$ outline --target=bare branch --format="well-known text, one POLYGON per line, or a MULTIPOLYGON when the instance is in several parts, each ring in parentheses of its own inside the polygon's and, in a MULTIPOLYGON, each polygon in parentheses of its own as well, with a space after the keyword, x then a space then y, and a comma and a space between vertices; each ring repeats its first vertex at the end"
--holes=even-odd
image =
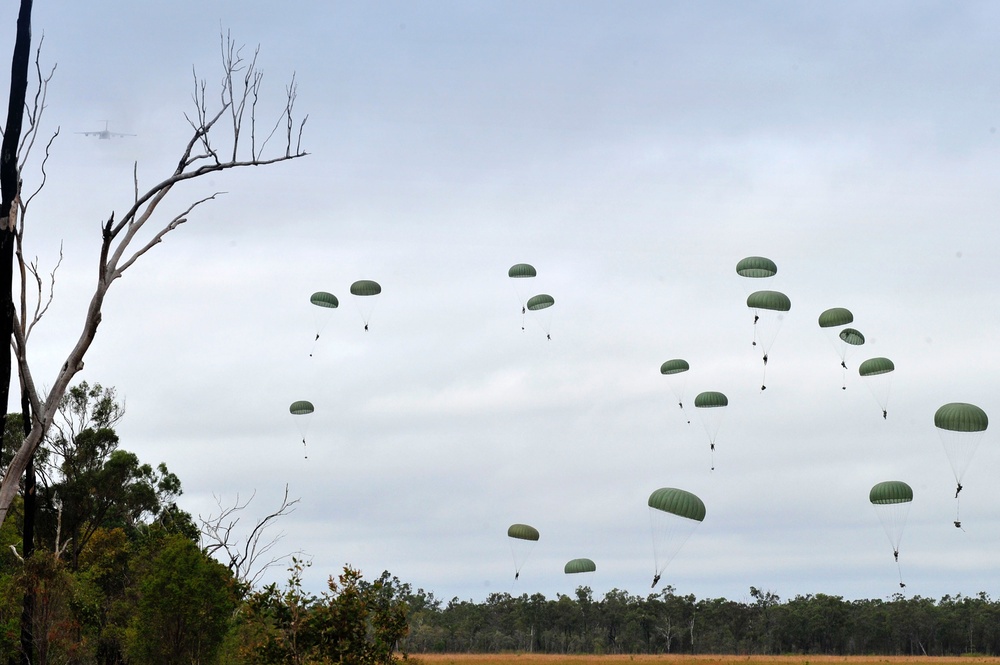
POLYGON ((18 230, 19 235, 23 230, 23 218, 29 204, 38 194, 46 184, 48 175, 46 168, 49 159, 51 155, 51 148, 60 132, 60 128, 58 126, 55 131, 46 144, 45 151, 40 167, 41 178, 38 186, 27 198, 22 200, 22 218, 21 229, 18 230))
POLYGON ((115 272, 113 276, 114 280, 119 277, 141 256, 154 246, 160 243, 165 235, 176 228, 181 224, 187 221, 187 215, 197 206, 209 200, 214 200, 217 194, 214 194, 197 201, 191 204, 185 211, 178 215, 159 231, 153 237, 147 244, 137 251, 120 266, 115 272))
POLYGON ((257 521, 244 540, 235 534, 241 518, 239 514, 247 508, 255 496, 256 490, 246 502, 241 502, 238 494, 232 506, 224 507, 220 498, 216 497, 219 515, 198 516, 201 523, 202 547, 206 554, 219 558, 221 562, 228 566, 237 580, 251 587, 257 583, 268 569, 299 552, 293 552, 264 559, 283 537, 283 532, 265 540, 265 533, 278 519, 291 513, 300 499, 289 500, 289 490, 286 484, 281 503, 277 509, 257 521))
MULTIPOLYGON (((170 232, 186 221, 189 213, 199 205, 215 198, 217 194, 195 201, 144 240, 139 238, 146 224, 176 185, 213 173, 250 166, 265 166, 307 155, 301 148, 302 121, 294 151, 291 145, 291 131, 287 129, 285 150, 267 158, 253 136, 257 102, 263 79, 257 64, 257 55, 246 63, 228 34, 223 51, 223 75, 220 108, 210 110, 205 82, 196 77, 193 98, 195 109, 192 116, 184 116, 192 128, 192 132, 171 175, 140 194, 136 166, 133 172, 134 195, 131 207, 117 221, 113 213, 102 226, 102 239, 98 265, 98 278, 85 315, 80 335, 57 374, 45 402, 38 399, 27 362, 26 335, 37 319, 27 326, 15 325, 14 342, 21 374, 32 395, 33 427, 10 463, 0 485, 0 524, 6 518, 20 478, 30 457, 52 425, 60 401, 67 391, 73 376, 83 368, 84 358, 92 344, 102 319, 103 302, 108 290, 117 278, 170 232), (231 136, 222 138, 233 141, 231 157, 222 160, 213 140, 219 131, 218 120, 229 112, 231 136), (248 104, 250 108, 251 143, 241 158, 240 138, 248 104), (142 244, 138 250, 130 248, 131 243, 142 244)), ((260 534, 267 524, 285 513, 294 502, 289 502, 285 500, 279 509, 256 526, 239 560, 259 570, 261 560, 274 544, 261 541, 260 534)), ((290 128, 295 96, 294 76, 286 91, 286 104, 280 116, 290 128)), ((32 116, 35 125, 45 105, 43 94, 36 98, 38 113, 32 116)), ((38 285, 37 264, 31 269, 38 285)), ((47 305, 36 311, 45 312, 47 305)))
POLYGON ((18 149, 19 172, 23 171, 25 164, 40 130, 40 121, 46 106, 47 91, 48 85, 54 75, 57 65, 53 65, 48 74, 44 76, 41 69, 40 55, 44 38, 43 33, 37 48, 34 62, 36 75, 36 91, 33 102, 30 107, 25 100, 25 112, 28 122, 28 126, 21 138, 21 143, 18 149))
POLYGON ((41 296, 42 282, 38 274, 37 260, 31 264, 31 271, 35 276, 39 289, 38 299, 32 319, 25 331, 25 338, 28 339, 32 330, 35 326, 43 317, 49 308, 54 299, 55 276, 63 260, 63 246, 60 242, 59 257, 55 266, 49 274, 49 290, 48 295, 43 305, 41 296))

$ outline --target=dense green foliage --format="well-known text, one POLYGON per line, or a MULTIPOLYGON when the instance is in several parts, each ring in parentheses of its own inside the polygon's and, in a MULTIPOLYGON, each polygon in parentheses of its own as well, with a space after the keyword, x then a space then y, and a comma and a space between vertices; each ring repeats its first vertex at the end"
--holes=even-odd
MULTIPOLYGON (((82 665, 170 664, 309 664, 386 665, 393 662, 406 630, 405 586, 387 573, 370 583, 348 566, 319 598, 305 594, 300 581, 304 564, 294 559, 287 589, 272 585, 256 591, 198 545, 202 531, 175 501, 181 494, 180 480, 161 463, 155 468, 121 448, 113 425, 124 415, 113 390, 84 383, 71 389, 61 405, 61 418, 35 460, 40 472, 34 554, 26 557, 21 538, 25 504, 19 497, 9 518, 0 527, 0 655, 8 657, 2 662, 67 663, 82 665), (22 600, 29 594, 34 600, 30 620, 22 624, 22 600), (23 660, 21 641, 24 634, 30 635, 31 653, 23 660)), ((18 415, 8 419, 0 470, 23 435, 18 415)))
POLYGON ((407 631, 407 607, 405 600, 410 588, 385 572, 373 582, 364 581, 360 572, 347 565, 337 579, 329 578, 327 591, 318 597, 306 593, 302 586, 302 572, 309 565, 294 558, 288 585, 284 590, 273 584, 249 595, 244 605, 244 613, 233 631, 232 649, 225 662, 268 665, 341 663, 345 665, 388 665, 396 660, 396 654, 407 631))
POLYGON ((981 593, 978 597, 948 596, 938 600, 897 595, 890 600, 852 600, 821 594, 801 596, 782 602, 777 595, 750 587, 751 600, 740 602, 722 598, 697 600, 693 595, 677 595, 672 588, 641 598, 616 589, 596 601, 588 587, 578 587, 575 598, 560 594, 553 600, 537 594, 514 597, 507 593, 493 593, 481 604, 454 599, 446 604, 423 592, 408 596, 410 633, 403 645, 409 653, 526 651, 554 653, 632 654, 641 653, 753 654, 910 655, 956 655, 972 653, 1000 656, 1000 603, 981 593))

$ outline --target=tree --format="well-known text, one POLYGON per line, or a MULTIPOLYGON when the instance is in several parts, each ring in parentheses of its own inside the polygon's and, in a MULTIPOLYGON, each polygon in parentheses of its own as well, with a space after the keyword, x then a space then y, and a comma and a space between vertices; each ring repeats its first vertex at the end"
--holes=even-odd
POLYGON ((212 663, 225 636, 236 604, 231 576, 226 568, 203 553, 196 544, 180 535, 168 535, 154 549, 159 553, 149 558, 149 564, 141 574, 139 585, 139 599, 133 628, 130 632, 131 653, 136 662, 181 665, 195 662, 212 663))
POLYGON ((328 590, 319 599, 305 592, 302 585, 302 573, 310 564, 293 556, 287 588, 283 590, 272 584, 249 595, 238 629, 243 641, 241 648, 232 649, 231 659, 258 664, 306 665, 316 663, 340 663, 344 665, 391 665, 396 662, 395 652, 407 632, 408 598, 412 597, 410 587, 385 572, 373 582, 365 581, 360 572, 346 565, 338 579, 328 578, 328 590))
MULTIPOLYGON (((265 166, 306 156, 300 145, 306 117, 296 125, 293 112, 296 95, 295 75, 286 87, 285 107, 269 131, 258 126, 257 105, 262 89, 263 76, 257 65, 258 51, 248 58, 227 33, 220 39, 223 72, 219 97, 213 100, 205 81, 194 75, 194 113, 185 116, 192 130, 172 173, 143 192, 140 188, 137 167, 133 178, 135 195, 124 214, 117 221, 113 212, 102 226, 96 283, 77 339, 51 384, 48 395, 40 395, 27 358, 30 331, 46 310, 38 305, 29 313, 25 296, 29 272, 39 286, 39 304, 42 300, 37 267, 24 261, 21 249, 28 200, 14 195, 11 217, 16 223, 14 234, 21 277, 21 299, 19 315, 10 306, 12 339, 21 385, 31 409, 31 429, 6 469, 0 488, 0 523, 6 519, 21 478, 33 454, 49 430, 74 376, 83 368, 84 359, 95 338, 102 319, 103 302, 111 286, 144 255, 186 220, 196 208, 218 197, 218 193, 190 202, 177 212, 160 215, 161 207, 175 188, 200 177, 244 167, 265 166), (283 148, 267 148, 276 135, 281 136, 283 148)), ((37 96, 26 135, 36 136, 44 104, 37 96)), ((33 139, 22 144, 16 158, 22 160, 34 144, 33 139)), ((44 90, 48 80, 40 77, 39 90, 44 90)), ((8 151, 9 127, 4 139, 4 150, 8 151)), ((30 0, 21 0, 25 6, 30 19, 30 0)), ((12 155, 5 151, 4 162, 12 155)))
POLYGON ((71 569, 76 570, 81 553, 96 530, 119 528, 132 532, 152 518, 159 518, 171 510, 181 492, 181 482, 162 462, 156 467, 140 462, 136 454, 119 448, 119 438, 113 427, 125 414, 124 406, 117 399, 115 389, 84 383, 71 387, 61 402, 51 436, 45 440, 52 457, 45 475, 49 477, 39 494, 41 500, 40 533, 53 551, 66 548, 71 569))
POLYGON ((328 590, 314 609, 309 621, 311 629, 314 633, 319 654, 344 665, 390 665, 395 662, 394 649, 407 633, 406 606, 396 592, 399 582, 385 573, 372 583, 365 582, 360 572, 347 566, 336 581, 331 575, 328 581, 328 590))

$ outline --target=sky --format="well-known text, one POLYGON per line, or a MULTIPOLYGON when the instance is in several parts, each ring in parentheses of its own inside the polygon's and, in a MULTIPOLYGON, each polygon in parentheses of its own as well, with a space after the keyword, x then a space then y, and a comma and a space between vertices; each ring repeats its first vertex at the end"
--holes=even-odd
MULTIPOLYGON (((956 480, 932 417, 939 405, 965 401, 1000 414, 996 261, 1000 253, 1000 74, 1000 6, 985 2, 702 3, 652 2, 203 2, 35 4, 33 25, 44 68, 58 64, 48 90, 43 136, 59 128, 43 188, 27 212, 26 253, 48 274, 62 250, 53 303, 29 342, 35 382, 49 386, 78 335, 96 271, 101 222, 131 204, 134 168, 142 190, 169 175, 187 139, 195 77, 219 81, 221 32, 255 49, 265 78, 261 113, 276 117, 294 72, 307 157, 269 167, 218 174, 174 190, 163 211, 176 213, 204 194, 227 192, 198 210, 113 286, 81 380, 115 387, 127 406, 118 430, 124 447, 150 463, 164 462, 184 483, 180 506, 198 517, 253 496, 241 526, 275 509, 287 485, 297 509, 275 528, 276 552, 300 552, 312 562, 305 583, 315 594, 347 563, 372 578, 385 571, 442 599, 483 601, 492 593, 571 595, 581 581, 562 572, 568 559, 591 557, 598 570, 585 581, 598 597, 613 588, 645 596, 655 568, 647 498, 657 487, 683 488, 704 500, 707 516, 668 565, 661 583, 697 597, 748 600, 751 585, 788 598, 818 592, 853 599, 910 595, 999 594, 1000 442, 987 430, 964 477, 957 530, 956 480), (904 480, 915 492, 897 564, 867 492, 883 480, 904 480), (792 300, 769 354, 765 390, 747 294, 759 288, 780 290, 792 300), (830 307, 849 307, 867 341, 847 357, 848 372, 816 320, 830 307), (886 419, 856 365, 879 355, 895 362, 886 419), (693 397, 703 391, 723 391, 729 398, 713 455, 693 397), (530 523, 542 534, 516 580, 507 526, 530 523), (768 256, 779 268, 768 284, 745 284, 734 267, 745 256, 768 256), (382 284, 367 330, 349 284, 361 278, 382 284), (681 410, 660 364, 686 358, 681 410), (520 297, 551 294, 556 305, 522 320, 520 297), (291 401, 313 402, 304 448, 291 401), (336 294, 341 307, 321 312, 308 302, 315 290, 336 294), (506 270, 524 261, 538 276, 514 285, 506 270), (77 133, 104 128, 134 136, 106 141, 77 133)), ((0 18, 12 48, 15 10, 6 6, 0 18)), ((22 175, 30 190, 40 181, 36 163, 22 175)), ((286 579, 280 564, 264 580, 286 579)))

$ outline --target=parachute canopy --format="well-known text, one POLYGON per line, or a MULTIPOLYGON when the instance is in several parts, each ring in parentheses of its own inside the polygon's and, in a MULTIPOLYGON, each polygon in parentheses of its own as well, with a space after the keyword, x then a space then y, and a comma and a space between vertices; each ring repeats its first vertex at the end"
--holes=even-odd
POLYGON ((310 298, 311 303, 320 307, 329 308, 336 308, 340 305, 338 299, 333 294, 326 292, 320 291, 312 294, 310 298))
POLYGON ((371 280, 358 280, 353 283, 350 288, 350 294, 357 296, 373 296, 381 293, 381 287, 378 282, 371 280))
POLYGON ((739 276, 750 278, 766 278, 774 276, 777 271, 777 265, 771 260, 764 257, 754 256, 750 256, 739 261, 736 266, 736 271, 739 276))
POLYGON ((689 370, 689 363, 682 359, 672 359, 661 364, 660 371, 662 375, 669 375, 684 372, 689 370))
POLYGON ((535 541, 539 541, 539 533, 537 529, 529 525, 525 524, 516 523, 511 525, 508 529, 507 535, 512 538, 523 540, 535 541))
POLYGON ((535 277, 537 273, 535 268, 529 264, 523 263, 519 263, 510 267, 508 271, 508 276, 511 278, 528 278, 535 277))
POLYGON ((706 391, 698 394, 695 398, 694 404, 696 408, 715 408, 728 406, 728 399, 725 394, 715 391, 706 391))
POLYGON ((304 400, 292 402, 289 408, 290 413, 294 415, 304 415, 314 413, 314 407, 311 402, 304 400))
POLYGON ((818 321, 821 328, 836 327, 846 325, 853 322, 854 318, 852 313, 847 308, 837 307, 826 310, 820 314, 818 321))
POLYGON ((863 361, 859 367, 859 375, 863 377, 874 376, 891 372, 895 369, 894 364, 890 359, 882 357, 877 357, 863 361))
POLYGON ((907 503, 913 501, 913 492, 911 487, 907 483, 900 481, 885 481, 876 484, 871 488, 869 497, 870 501, 873 505, 886 505, 903 503, 907 503))
POLYGON ((676 488, 661 488, 654 491, 648 499, 648 506, 656 510, 668 513, 690 520, 702 522, 706 514, 706 509, 702 500, 692 493, 676 488))
POLYGON ((786 295, 777 291, 763 290, 751 293, 747 299, 747 307, 754 309, 760 309, 785 312, 790 310, 791 305, 790 300, 786 295))
POLYGON ((944 405, 937 410, 934 417, 934 423, 937 428, 944 430, 956 432, 981 432, 986 430, 988 425, 988 416, 980 407, 966 403, 950 403, 944 405))
POLYGON ((531 311, 535 311, 545 309, 554 305, 554 298, 547 294, 540 294, 529 298, 526 304, 526 308, 531 311))
POLYGON ((596 571, 596 564, 591 559, 585 558, 580 558, 571 560, 565 564, 564 570, 566 574, 570 574, 594 572, 596 571))
POLYGON ((853 328, 844 328, 838 335, 841 341, 842 341, 846 344, 853 346, 859 346, 864 344, 865 340, 863 334, 853 328))

